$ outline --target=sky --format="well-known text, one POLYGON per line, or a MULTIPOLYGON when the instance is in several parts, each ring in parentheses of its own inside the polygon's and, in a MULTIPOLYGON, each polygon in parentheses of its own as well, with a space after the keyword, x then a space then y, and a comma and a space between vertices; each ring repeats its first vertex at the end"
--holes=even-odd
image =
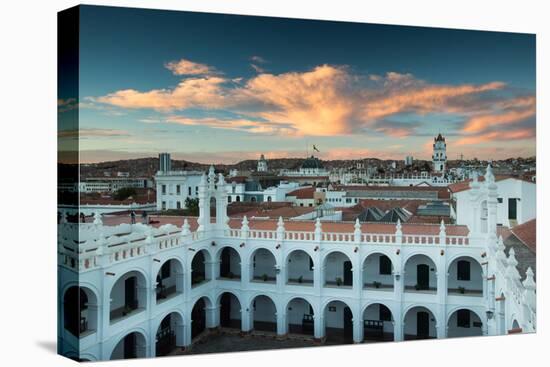
POLYGON ((155 156, 160 152, 171 152, 173 158, 206 163, 234 163, 244 159, 256 159, 263 153, 268 158, 305 157, 316 146, 321 159, 358 159, 362 158, 401 159, 408 155, 421 159, 430 159, 434 135, 440 133, 447 138, 447 154, 450 159, 465 158, 494 159, 535 155, 536 106, 535 35, 337 22, 106 7, 82 6, 80 16, 79 96, 59 92, 58 107, 60 119, 68 118, 78 108, 79 130, 59 130, 61 139, 79 139, 80 158, 82 163, 155 156))

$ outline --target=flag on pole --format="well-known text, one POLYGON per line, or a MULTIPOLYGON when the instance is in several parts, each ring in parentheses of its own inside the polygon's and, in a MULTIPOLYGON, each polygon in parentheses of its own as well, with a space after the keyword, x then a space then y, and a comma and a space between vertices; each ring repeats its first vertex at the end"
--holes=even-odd
POLYGON ((317 152, 320 152, 316 146, 314 144, 313 146, 313 150, 317 152))

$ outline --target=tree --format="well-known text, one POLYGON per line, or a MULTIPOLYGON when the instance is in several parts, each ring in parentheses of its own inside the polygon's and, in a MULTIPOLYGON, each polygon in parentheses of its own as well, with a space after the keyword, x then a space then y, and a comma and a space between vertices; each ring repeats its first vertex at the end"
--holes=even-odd
POLYGON ((124 200, 132 196, 136 195, 136 190, 133 188, 129 187, 125 187, 119 189, 114 193, 113 198, 120 201, 124 200))
POLYGON ((199 201, 196 197, 195 199, 188 197, 185 201, 185 205, 187 209, 188 215, 193 216, 198 216, 199 214, 199 201))

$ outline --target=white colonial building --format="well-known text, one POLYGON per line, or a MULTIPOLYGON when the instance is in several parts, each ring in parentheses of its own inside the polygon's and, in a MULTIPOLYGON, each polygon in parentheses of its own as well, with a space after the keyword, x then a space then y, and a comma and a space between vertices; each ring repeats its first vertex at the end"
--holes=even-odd
POLYGON ((532 332, 536 331, 536 299, 533 272, 528 269, 526 279, 521 279, 513 249, 506 255, 504 245, 496 234, 498 191, 490 170, 484 183, 473 186, 470 196, 475 220, 472 225, 370 224, 339 222, 231 219, 227 217, 227 194, 224 177, 211 171, 208 176, 202 175, 199 184, 200 214, 198 218, 169 217, 157 227, 140 224, 110 224, 97 215, 93 223, 72 224, 62 220, 59 232, 59 288, 58 343, 61 354, 83 360, 101 360, 164 355, 176 349, 192 348, 194 343, 218 328, 252 334, 259 333, 290 338, 298 334, 321 342, 338 340, 358 343, 373 340, 400 340, 532 332), (211 206, 216 208, 215 218, 210 218, 211 206))
POLYGON ((157 210, 178 209, 184 209, 186 200, 188 198, 194 199, 198 198, 199 190, 199 185, 201 178, 202 172, 194 171, 167 171, 159 170, 155 176, 157 198, 156 199, 157 210))
MULTIPOLYGON (((495 183, 498 192, 496 221, 497 225, 502 225, 508 227, 513 227, 517 225, 522 224, 536 217, 536 182, 525 180, 520 178, 508 176, 496 176, 495 183)), ((472 192, 475 192, 482 184, 476 174, 472 180, 449 185, 449 191, 451 192, 452 206, 451 215, 457 224, 472 226, 476 218, 473 212, 474 208, 471 204, 472 192)), ((487 220, 487 207, 485 206, 482 213, 484 222, 487 220)), ((481 180, 486 180, 482 176, 481 180)))

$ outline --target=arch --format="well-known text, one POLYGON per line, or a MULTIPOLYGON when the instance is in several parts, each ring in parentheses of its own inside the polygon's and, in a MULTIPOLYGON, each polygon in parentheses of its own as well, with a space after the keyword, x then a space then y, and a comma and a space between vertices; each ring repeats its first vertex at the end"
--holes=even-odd
POLYGON ((467 307, 457 307, 449 313, 446 321, 447 333, 448 338, 458 337, 479 336, 483 335, 483 324, 481 316, 475 311, 467 307))
POLYGON ((353 320, 354 316, 351 307, 344 301, 337 299, 333 299, 326 302, 323 308, 325 335, 327 344, 346 344, 353 343, 353 320))
POLYGON ((211 269, 207 265, 211 260, 211 256, 209 251, 203 248, 204 249, 198 249, 192 258, 191 263, 191 286, 193 287, 198 286, 204 283, 209 281, 211 278, 211 269))
POLYGON ((224 246, 217 252, 216 258, 219 262, 219 277, 225 279, 230 279, 241 280, 241 257, 238 250, 237 250, 231 246, 224 246))
POLYGON ((234 293, 229 291, 221 291, 217 298, 217 304, 219 305, 220 319, 220 326, 226 328, 241 329, 242 325, 241 309, 242 305, 241 301, 238 296, 234 293))
POLYGON ((146 308, 147 306, 147 294, 148 296, 147 278, 144 273, 139 270, 129 270, 123 274, 114 282, 109 294, 111 299, 110 308, 110 321, 114 322, 130 316, 146 308))
POLYGON ((394 276, 393 276, 395 269, 392 258, 383 252, 376 251, 368 254, 364 259, 362 263, 363 288, 369 289, 388 290, 392 290, 394 287, 394 276))
POLYGON ((412 340, 436 338, 437 334, 436 328, 438 324, 435 314, 428 306, 420 305, 411 305, 405 310, 403 318, 403 334, 405 340, 412 340))
POLYGON ((363 327, 363 339, 369 341, 394 341, 394 320, 393 313, 390 307, 381 302, 372 302, 365 306, 362 313, 363 327))
POLYGON ((98 318, 98 311, 97 307, 98 299, 93 290, 84 286, 73 285, 65 289, 63 296, 62 308, 63 318, 63 328, 74 336, 79 337, 93 333, 97 330, 98 318))
POLYGON ((285 310, 287 317, 287 322, 288 332, 292 334, 314 335, 314 320, 315 312, 311 302, 303 297, 292 297, 286 304, 285 310))
POLYGON ((276 257, 274 253, 270 250, 266 248, 262 247, 258 247, 251 253, 250 258, 250 271, 251 281, 257 281, 271 283, 275 283, 276 281, 277 271, 276 267, 277 267, 276 257))
POLYGON ((110 360, 123 359, 142 358, 147 357, 147 349, 148 341, 146 332, 139 327, 128 332, 123 336, 118 339, 117 343, 115 343, 110 355, 110 360))
POLYGON ((426 292, 435 293, 437 290, 437 267, 435 262, 429 255, 422 253, 416 253, 409 256, 404 263, 404 284, 406 292, 426 292))
POLYGON ((251 301, 250 308, 252 315, 251 319, 253 324, 253 329, 255 330, 271 332, 277 332, 277 308, 275 303, 272 298, 264 294, 260 294, 253 297, 251 301))
POLYGON ((482 296, 483 294, 483 282, 484 272, 482 267, 478 260, 471 256, 467 255, 458 255, 448 262, 447 270, 448 280, 448 294, 462 294, 482 296))
POLYGON ((191 313, 191 338, 194 339, 201 335, 206 329, 207 323, 207 318, 206 309, 212 307, 212 302, 208 296, 201 296, 193 303, 193 307, 191 313))
POLYGON ((156 295, 156 302, 158 303, 183 293, 184 286, 184 282, 183 278, 184 274, 183 265, 182 261, 178 258, 172 257, 164 261, 160 267, 156 275, 156 287, 155 291, 156 295))
POLYGON ((183 331, 184 323, 184 318, 180 311, 173 310, 164 315, 156 328, 155 341, 155 356, 164 356, 169 354, 178 347, 182 347, 184 343, 184 335, 183 331))
POLYGON ((323 287, 342 287, 349 288, 353 287, 353 275, 352 271, 353 267, 353 263, 350 256, 339 250, 334 250, 325 255, 322 261, 323 265, 323 271, 321 272, 323 277, 323 287))
POLYGON ((314 280, 314 273, 313 275, 314 263, 312 258, 309 253, 302 249, 294 249, 288 253, 285 259, 286 273, 286 284, 292 285, 313 286, 314 280))

